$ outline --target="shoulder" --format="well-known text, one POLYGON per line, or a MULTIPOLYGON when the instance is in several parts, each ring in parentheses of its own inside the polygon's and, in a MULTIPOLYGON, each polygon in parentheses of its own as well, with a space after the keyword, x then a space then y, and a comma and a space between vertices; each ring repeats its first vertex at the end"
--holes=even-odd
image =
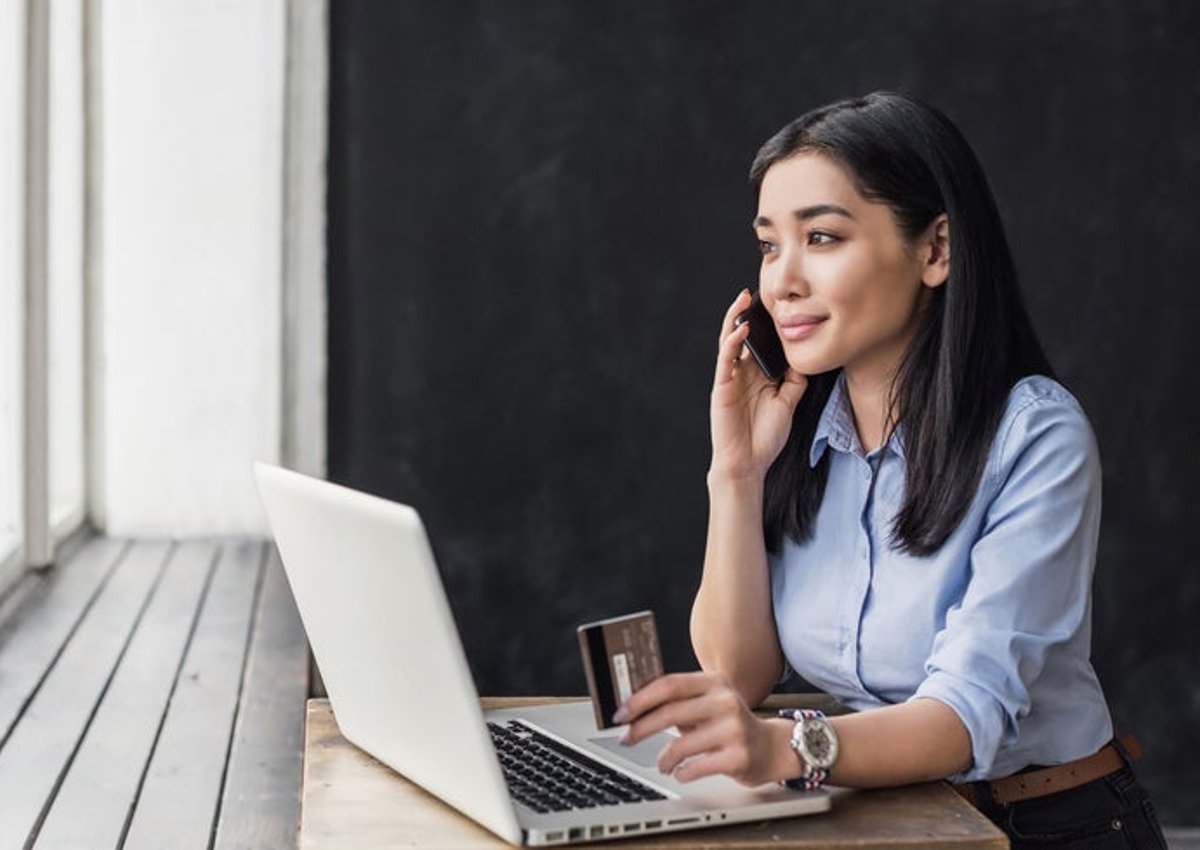
POLYGON ((1010 390, 1003 419, 1012 424, 1034 413, 1048 414, 1067 419, 1077 419, 1086 424, 1087 418, 1079 401, 1061 384, 1052 378, 1042 375, 1029 375, 1016 382, 1010 390))
POLYGON ((1082 405, 1065 387, 1053 379, 1042 375, 1031 375, 1021 379, 1012 387, 994 439, 989 465, 989 472, 1002 478, 1017 464, 1032 457, 1045 459, 1049 456, 1073 466, 1081 462, 1087 465, 1098 465, 1098 450, 1093 430, 1082 405))

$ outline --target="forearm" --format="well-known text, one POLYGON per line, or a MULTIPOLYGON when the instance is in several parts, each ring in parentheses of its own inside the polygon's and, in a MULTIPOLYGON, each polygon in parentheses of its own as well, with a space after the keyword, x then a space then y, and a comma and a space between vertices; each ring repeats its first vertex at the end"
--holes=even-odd
MULTIPOLYGON (((932 699, 918 699, 906 703, 830 718, 838 738, 839 754, 828 781, 833 785, 862 788, 894 786, 941 779, 969 768, 972 761, 971 741, 967 729, 954 711, 942 702, 932 699)), ((791 721, 770 721, 772 728, 773 752, 779 753, 789 749, 791 721)), ((792 753, 789 774, 781 778, 796 776, 802 771, 799 759, 792 753)))
POLYGON ((692 609, 691 632, 694 649, 704 671, 723 674, 751 705, 757 704, 768 694, 778 678, 783 661, 775 626, 762 525, 762 481, 734 480, 709 473, 710 516, 702 581, 692 609))
MULTIPOLYGON (((790 743, 794 722, 788 719, 755 717, 725 677, 707 673, 661 675, 633 695, 618 714, 617 721, 630 724, 622 743, 632 746, 672 726, 683 731, 659 753, 658 768, 684 782, 720 773, 751 786, 800 777, 804 772, 803 762, 790 743)), ((919 699, 911 702, 829 719, 838 737, 838 753, 828 780, 833 785, 862 788, 895 786, 944 778, 967 770, 972 762, 970 735, 953 710, 935 699, 919 699)))

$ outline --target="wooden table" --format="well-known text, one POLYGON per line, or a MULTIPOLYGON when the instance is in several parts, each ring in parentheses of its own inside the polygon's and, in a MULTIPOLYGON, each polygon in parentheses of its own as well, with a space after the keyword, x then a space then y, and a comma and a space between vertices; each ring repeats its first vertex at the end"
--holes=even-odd
MULTIPOLYGON (((313 699, 308 702, 300 850, 374 850, 378 848, 409 847, 469 850, 511 846, 347 742, 341 735, 326 699, 313 699)), ((887 848, 1008 848, 1005 836, 942 782, 900 788, 868 791, 834 790, 833 810, 823 814, 604 842, 616 850, 640 848, 737 848, 741 850, 782 846, 812 850, 873 850, 887 848)), ((498 708, 553 700, 528 698, 484 699, 484 708, 498 708)))

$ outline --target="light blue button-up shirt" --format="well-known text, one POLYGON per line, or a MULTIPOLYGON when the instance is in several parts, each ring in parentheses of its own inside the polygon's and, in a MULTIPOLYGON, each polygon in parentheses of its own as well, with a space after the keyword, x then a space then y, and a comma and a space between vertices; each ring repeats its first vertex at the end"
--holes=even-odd
POLYGON ((811 540, 802 546, 786 539, 780 553, 769 557, 775 616, 781 645, 789 665, 810 682, 857 711, 924 697, 940 700, 956 712, 971 735, 974 765, 954 781, 999 778, 1032 764, 1052 765, 1092 754, 1113 736, 1110 715, 1090 658, 1092 580, 1100 518, 1101 470, 1094 436, 1080 405, 1061 385, 1043 375, 1024 378, 1012 390, 975 497, 957 529, 934 555, 916 558, 889 546, 889 532, 903 501, 905 478, 903 428, 896 431, 885 445, 865 455, 858 438, 843 375, 832 392, 816 431, 809 459, 814 465, 830 451, 828 481, 811 540))

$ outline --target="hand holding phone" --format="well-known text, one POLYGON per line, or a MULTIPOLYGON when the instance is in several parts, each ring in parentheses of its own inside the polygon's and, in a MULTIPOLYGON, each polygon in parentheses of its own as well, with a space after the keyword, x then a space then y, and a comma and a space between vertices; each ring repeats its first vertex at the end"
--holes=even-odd
POLYGON ((776 331, 773 319, 763 304, 759 293, 755 291, 749 308, 735 319, 736 327, 749 322, 749 332, 744 344, 762 371, 771 382, 779 383, 787 372, 788 365, 781 341, 776 331))
POLYGON ((744 288, 727 309, 723 320, 710 405, 713 456, 710 474, 739 479, 764 475, 783 447, 791 430, 795 410, 807 387, 807 378, 790 368, 771 317, 759 299, 744 288), (752 356, 756 365, 747 362, 752 356))

